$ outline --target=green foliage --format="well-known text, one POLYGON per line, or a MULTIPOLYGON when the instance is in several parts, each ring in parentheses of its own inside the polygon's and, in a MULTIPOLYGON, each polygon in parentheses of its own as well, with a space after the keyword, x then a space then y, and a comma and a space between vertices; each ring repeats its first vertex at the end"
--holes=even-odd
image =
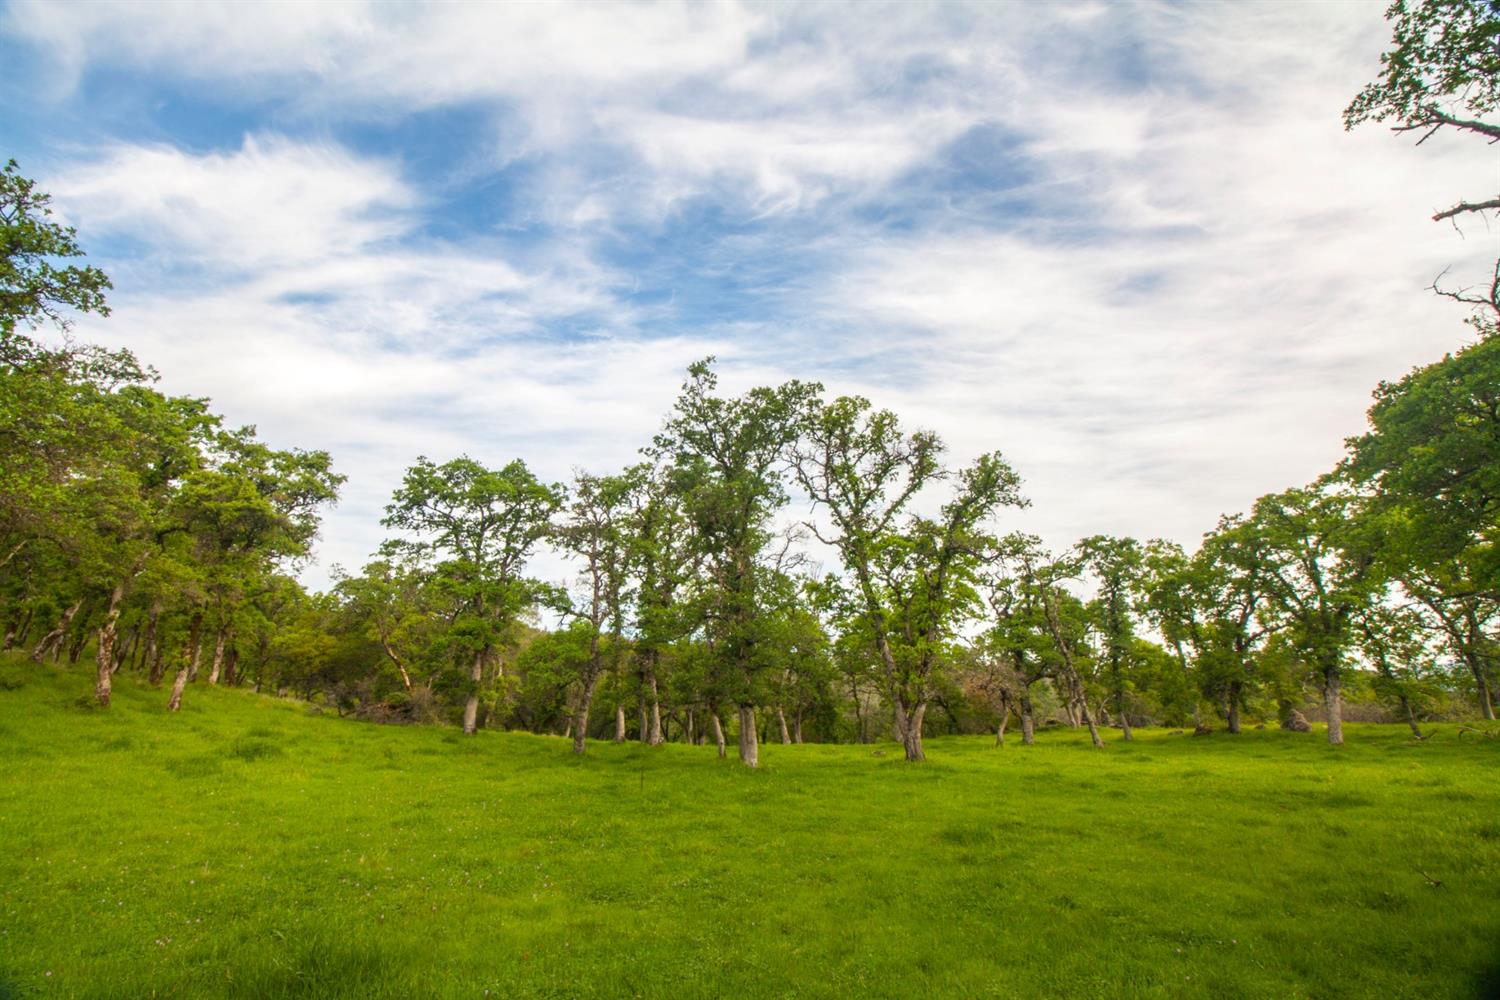
POLYGON ((51 196, 37 190, 34 181, 19 175, 17 162, 11 159, 0 172, 0 365, 12 365, 36 351, 36 344, 18 331, 22 325, 32 329, 45 322, 68 327, 62 308, 108 315, 104 292, 112 287, 107 275, 93 266, 59 265, 54 262, 83 256, 74 229, 52 221, 51 196))

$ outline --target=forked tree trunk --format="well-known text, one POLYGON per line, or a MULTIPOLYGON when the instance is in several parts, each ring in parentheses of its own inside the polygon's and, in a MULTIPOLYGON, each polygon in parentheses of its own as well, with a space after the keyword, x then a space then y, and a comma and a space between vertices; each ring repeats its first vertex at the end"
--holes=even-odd
POLYGON ((223 668, 228 628, 221 623, 216 632, 214 651, 208 681, 210 685, 217 685, 220 680, 223 668))
POLYGON ((34 662, 41 663, 48 653, 55 653, 60 650, 72 621, 82 605, 81 598, 65 610, 60 618, 57 626, 47 633, 32 651, 31 657, 34 662))
POLYGON ((124 642, 118 645, 113 664, 111 668, 111 673, 117 673, 131 658, 135 649, 139 645, 140 628, 138 624, 131 629, 124 642))
POLYGON ((909 762, 924 762, 926 757, 922 742, 922 736, 923 724, 928 703, 924 700, 917 704, 906 721, 905 734, 903 741, 905 759, 909 762))
POLYGON ((122 578, 113 588, 104 623, 99 629, 96 653, 96 699, 102 707, 110 707, 113 673, 116 665, 115 656, 115 645, 120 602, 123 598, 126 582, 122 578))
POLYGON ((182 662, 176 675, 167 706, 169 712, 174 712, 180 709, 183 693, 191 675, 196 668, 201 649, 201 634, 203 615, 201 611, 195 613, 191 620, 188 640, 182 654, 182 662))
POLYGON ((741 704, 738 709, 739 753, 741 763, 750 768, 758 767, 758 755, 759 743, 754 706, 741 704))
POLYGON ((782 706, 778 705, 776 708, 776 716, 779 727, 782 745, 789 745, 791 742, 791 736, 782 706))
POLYGON ((717 748, 717 755, 720 760, 726 758, 726 742, 721 719, 716 708, 710 711, 715 739, 717 748))
POLYGON ((470 672, 471 688, 465 706, 463 717, 463 733, 468 734, 474 734, 477 729, 477 723, 479 699, 479 689, 483 678, 484 650, 475 653, 470 672))
POLYGON ((1338 669, 1325 670, 1324 698, 1327 717, 1327 737, 1330 745, 1343 745, 1341 679, 1338 669))

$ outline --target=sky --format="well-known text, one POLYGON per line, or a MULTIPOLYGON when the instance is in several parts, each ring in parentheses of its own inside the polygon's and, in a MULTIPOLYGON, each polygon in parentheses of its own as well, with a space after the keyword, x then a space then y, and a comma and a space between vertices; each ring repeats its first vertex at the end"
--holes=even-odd
POLYGON ((1362 426, 1372 388, 1469 341, 1462 308, 1426 290, 1446 267, 1452 284, 1477 283, 1500 254, 1500 233, 1430 222, 1432 212, 1493 188, 1500 158, 1481 142, 1439 135, 1420 148, 1374 124, 1346 133, 1339 114, 1377 68, 1389 36, 1380 3, 741 4, 54 3, 17 0, 0 7, 0 150, 46 190, 91 257, 113 277, 112 316, 77 321, 79 339, 130 348, 161 372, 164 391, 208 397, 231 424, 253 424, 272 446, 327 449, 348 481, 302 578, 322 587, 335 564, 357 570, 387 533, 378 523, 404 469, 419 455, 503 464, 518 456, 550 481, 626 466, 658 428, 692 361, 714 354, 726 391, 797 377, 863 396, 944 437, 955 464, 996 448, 1021 472, 1031 505, 997 526, 1035 532, 1057 548, 1094 533, 1173 538, 1190 547, 1225 514, 1328 470, 1362 426))

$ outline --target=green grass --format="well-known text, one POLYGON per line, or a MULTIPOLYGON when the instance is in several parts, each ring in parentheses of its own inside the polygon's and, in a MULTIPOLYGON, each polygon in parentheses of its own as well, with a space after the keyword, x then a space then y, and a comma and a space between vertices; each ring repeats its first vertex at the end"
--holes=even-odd
POLYGON ((1500 741, 1461 740, 1451 725, 1417 745, 1399 727, 1348 726, 1348 747, 1272 730, 1197 739, 1154 731, 1095 753, 1079 733, 1046 731, 1033 749, 974 737, 931 740, 929 765, 907 767, 893 747, 766 746, 758 773, 715 760, 711 748, 594 745, 580 761, 560 738, 373 726, 310 713, 304 706, 195 685, 177 717, 164 713, 165 694, 122 679, 109 712, 87 708, 88 675, 0 661, 0 997, 689 997, 693 996, 1446 997, 1500 997, 1500 741))

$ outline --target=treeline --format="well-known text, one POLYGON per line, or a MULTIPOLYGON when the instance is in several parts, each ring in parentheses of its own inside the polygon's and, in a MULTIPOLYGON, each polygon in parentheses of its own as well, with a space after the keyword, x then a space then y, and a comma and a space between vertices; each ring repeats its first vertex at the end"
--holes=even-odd
MULTIPOLYGON (((1026 506, 1019 476, 997 451, 955 466, 936 434, 904 427, 896 414, 798 380, 724 396, 708 360, 695 364, 658 433, 630 468, 543 483, 519 459, 496 469, 467 458, 413 464, 385 511, 390 538, 372 561, 325 593, 307 593, 294 575, 342 481, 324 451, 276 450, 212 414, 205 399, 166 396, 132 354, 35 338, 71 310, 105 313, 106 276, 81 264, 74 232, 52 221, 47 199, 10 164, 0 176, 0 612, 4 648, 22 647, 37 661, 94 658, 97 703, 108 706, 113 675, 124 668, 171 687, 166 706, 176 709, 194 678, 316 700, 370 718, 567 732, 580 753, 590 737, 738 745, 739 759, 754 767, 761 740, 866 740, 892 735, 910 760, 924 759, 923 734, 1020 725, 1025 742, 1047 721, 1087 727, 1098 746, 1104 726, 1193 725, 1198 732, 1270 718, 1297 729, 1310 691, 1321 701, 1329 742, 1340 743, 1347 690, 1405 721, 1419 738, 1423 718, 1463 712, 1491 720, 1500 670, 1500 261, 1486 290, 1437 290, 1477 310, 1471 345, 1376 389, 1367 432, 1347 442, 1347 458, 1313 483, 1268 496, 1220 522, 1192 553, 1169 541, 1096 536, 1054 553, 1033 536, 1000 531, 1005 512, 1026 506), (577 573, 568 581, 540 581, 527 568, 543 546, 567 556, 577 573), (826 553, 832 572, 815 571, 808 551, 826 553)), ((1499 18, 1490 2, 1433 0, 1391 7, 1394 38, 1380 75, 1345 111, 1345 125, 1389 120, 1396 131, 1500 137, 1485 117, 1500 108, 1499 18)), ((1500 211, 1496 199, 1463 201, 1434 217, 1451 223, 1500 211)))

